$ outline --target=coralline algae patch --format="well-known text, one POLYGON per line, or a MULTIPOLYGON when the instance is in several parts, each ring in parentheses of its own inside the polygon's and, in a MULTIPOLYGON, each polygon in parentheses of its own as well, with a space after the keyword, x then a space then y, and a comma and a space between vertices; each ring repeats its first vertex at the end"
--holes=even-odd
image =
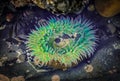
POLYGON ((42 24, 30 33, 28 37, 27 47, 32 51, 31 53, 34 57, 34 61, 37 57, 37 64, 39 64, 45 66, 49 66, 53 68, 62 69, 69 68, 75 66, 80 62, 92 56, 95 50, 96 44, 97 39, 96 32, 93 28, 93 22, 92 24, 89 20, 83 19, 79 16, 75 18, 75 19, 67 17, 63 17, 57 18, 53 17, 49 18, 48 22, 46 24, 42 24))

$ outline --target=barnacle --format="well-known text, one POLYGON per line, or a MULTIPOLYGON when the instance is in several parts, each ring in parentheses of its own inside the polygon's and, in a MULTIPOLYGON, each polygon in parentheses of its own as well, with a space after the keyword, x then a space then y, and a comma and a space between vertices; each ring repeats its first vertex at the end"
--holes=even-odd
POLYGON ((82 61, 86 58, 92 57, 91 56, 95 50, 97 37, 96 37, 95 33, 96 33, 94 29, 92 28, 94 27, 91 22, 85 19, 82 19, 79 15, 77 18, 73 19, 74 18, 64 17, 56 18, 52 17, 50 18, 48 23, 44 24, 41 24, 40 27, 36 27, 36 30, 34 30, 29 34, 28 38, 27 47, 31 50, 33 55, 38 58, 39 58, 40 64, 47 66, 50 66, 54 68, 61 68, 59 69, 68 68, 77 65, 79 61, 80 62, 82 61))
POLYGON ((22 7, 29 4, 31 1, 32 0, 11 0, 11 3, 16 7, 22 7))

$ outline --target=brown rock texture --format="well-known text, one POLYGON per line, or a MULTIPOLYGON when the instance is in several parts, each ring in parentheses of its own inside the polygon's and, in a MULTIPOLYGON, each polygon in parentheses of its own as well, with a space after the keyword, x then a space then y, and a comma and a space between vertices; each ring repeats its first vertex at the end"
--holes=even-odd
POLYGON ((101 16, 107 17, 111 17, 119 13, 120 13, 120 0, 95 0, 95 7, 98 12, 101 16))

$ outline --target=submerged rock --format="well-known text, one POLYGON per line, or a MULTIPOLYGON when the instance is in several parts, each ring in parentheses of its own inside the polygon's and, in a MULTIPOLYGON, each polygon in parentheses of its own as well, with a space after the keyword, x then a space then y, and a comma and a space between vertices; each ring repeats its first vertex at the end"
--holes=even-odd
POLYGON ((104 17, 111 17, 119 13, 120 13, 120 0, 95 0, 95 7, 99 14, 104 17))

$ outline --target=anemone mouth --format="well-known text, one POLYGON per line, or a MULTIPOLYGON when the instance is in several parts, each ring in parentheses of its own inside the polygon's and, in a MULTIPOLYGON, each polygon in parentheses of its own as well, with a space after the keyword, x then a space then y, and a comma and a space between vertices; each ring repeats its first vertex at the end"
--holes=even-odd
POLYGON ((78 17, 74 19, 67 17, 68 18, 63 17, 61 18, 50 18, 47 24, 48 25, 41 25, 31 32, 28 37, 28 41, 27 45, 28 47, 32 52, 32 53, 34 56, 39 58, 40 64, 42 64, 46 66, 51 66, 54 68, 66 68, 71 67, 78 64, 78 62, 80 62, 86 58, 91 57, 95 50, 97 37, 96 37, 95 33, 96 33, 91 22, 87 20, 83 20, 79 17, 78 17))

